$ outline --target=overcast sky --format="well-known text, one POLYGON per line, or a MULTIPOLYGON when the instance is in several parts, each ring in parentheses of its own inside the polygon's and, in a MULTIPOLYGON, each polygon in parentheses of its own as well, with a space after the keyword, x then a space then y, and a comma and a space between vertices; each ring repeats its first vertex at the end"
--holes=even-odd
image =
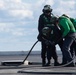
MULTIPOLYGON (((37 39, 38 31, 37 32, 38 23, 38 19, 42 12, 43 6, 47 4, 50 4, 52 9, 53 9, 53 11, 54 15, 58 15, 59 16, 65 13, 66 14, 67 14, 72 17, 76 18, 76 0, 0 0, 0 51, 24 51, 29 50, 37 39)), ((35 46, 34 50, 40 50, 40 43, 39 43, 35 46)))

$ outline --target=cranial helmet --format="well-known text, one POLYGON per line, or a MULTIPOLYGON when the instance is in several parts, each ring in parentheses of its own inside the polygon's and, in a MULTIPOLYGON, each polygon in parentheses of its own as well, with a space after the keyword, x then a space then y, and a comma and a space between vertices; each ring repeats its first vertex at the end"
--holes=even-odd
POLYGON ((42 34, 45 36, 47 36, 47 35, 50 31, 51 29, 48 27, 44 27, 42 30, 42 34))
POLYGON ((68 18, 69 18, 69 16, 65 14, 61 15, 64 16, 68 18))
POLYGON ((50 5, 45 5, 42 11, 45 12, 52 12, 52 9, 50 5))

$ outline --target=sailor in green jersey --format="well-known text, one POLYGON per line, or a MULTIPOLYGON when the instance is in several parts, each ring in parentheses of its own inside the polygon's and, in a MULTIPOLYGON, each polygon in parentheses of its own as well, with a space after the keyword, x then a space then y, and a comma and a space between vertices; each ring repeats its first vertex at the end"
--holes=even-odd
MULTIPOLYGON (((75 54, 76 57, 76 39, 71 46, 70 49, 70 51, 72 55, 72 58, 75 54)), ((72 22, 76 30, 76 19, 72 18, 69 19, 72 21, 72 22)))
POLYGON ((70 19, 64 16, 60 16, 58 19, 58 21, 56 22, 59 26, 61 30, 62 34, 62 38, 66 39, 64 40, 62 49, 63 55, 67 62, 67 63, 71 61, 72 61, 69 65, 66 66, 73 66, 74 67, 75 66, 73 61, 72 60, 73 59, 69 51, 69 49, 76 37, 76 32, 73 24, 70 20, 70 19))
POLYGON ((73 24, 75 28, 76 31, 76 19, 74 18, 72 18, 65 14, 61 15, 64 16, 70 19, 73 24))
MULTIPOLYGON (((76 39, 71 46, 70 49, 70 51, 73 58, 74 54, 75 54, 76 57, 76 39)), ((76 31, 76 19, 70 17, 65 14, 62 15, 70 19, 73 24, 75 28, 76 31)))

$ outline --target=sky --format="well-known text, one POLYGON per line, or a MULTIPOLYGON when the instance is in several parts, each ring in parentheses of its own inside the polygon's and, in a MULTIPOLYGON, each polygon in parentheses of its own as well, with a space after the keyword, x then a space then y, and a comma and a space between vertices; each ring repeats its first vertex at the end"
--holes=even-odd
MULTIPOLYGON (((63 14, 66 14, 71 17, 76 18, 76 0, 0 0, 0 51, 28 51, 37 40, 38 31, 37 29, 38 25, 38 21, 39 17, 42 13, 42 8, 43 10, 44 5, 48 4, 52 6, 51 7, 53 10, 52 14, 53 13, 54 15, 58 15, 59 16, 63 14)), ((34 48, 34 50, 39 50, 40 52, 41 48, 41 44, 39 41, 34 48)), ((57 49, 59 49, 58 45, 57 47, 56 45, 57 49)))

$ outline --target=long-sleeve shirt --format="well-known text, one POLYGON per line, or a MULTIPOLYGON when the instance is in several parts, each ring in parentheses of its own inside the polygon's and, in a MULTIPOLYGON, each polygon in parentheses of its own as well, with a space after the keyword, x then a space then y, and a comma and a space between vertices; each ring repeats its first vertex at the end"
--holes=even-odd
POLYGON ((72 22, 76 30, 76 19, 72 18, 69 19, 72 21, 72 22))
POLYGON ((67 34, 72 32, 76 32, 73 24, 70 20, 70 19, 67 18, 63 16, 62 15, 59 19, 59 25, 61 29, 62 33, 62 37, 68 36, 67 35, 67 34))

